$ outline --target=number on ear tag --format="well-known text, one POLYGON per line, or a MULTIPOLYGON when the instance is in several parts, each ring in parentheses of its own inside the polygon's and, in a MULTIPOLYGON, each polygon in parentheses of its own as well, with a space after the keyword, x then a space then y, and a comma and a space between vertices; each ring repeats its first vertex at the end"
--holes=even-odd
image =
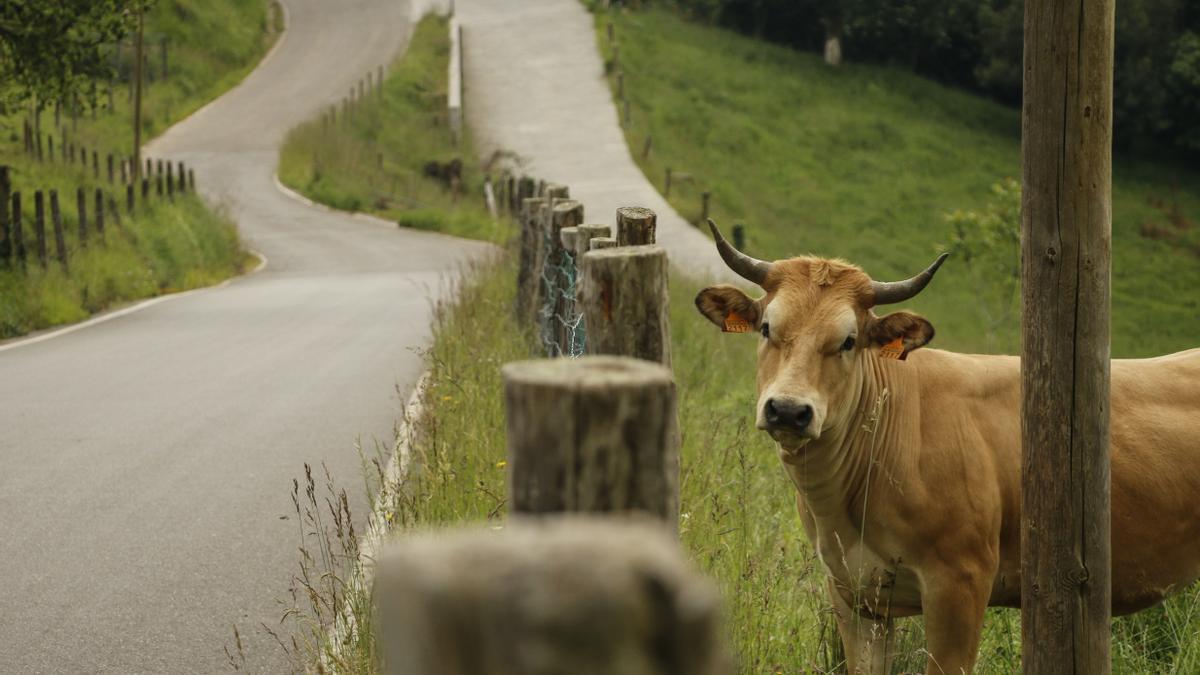
POLYGON ((723 331, 733 333, 746 333, 751 332, 752 328, 751 324, 744 319, 734 311, 731 310, 725 319, 724 324, 723 331))
POLYGON ((905 360, 905 350, 902 338, 898 337, 891 342, 883 346, 880 351, 881 358, 897 360, 905 360))

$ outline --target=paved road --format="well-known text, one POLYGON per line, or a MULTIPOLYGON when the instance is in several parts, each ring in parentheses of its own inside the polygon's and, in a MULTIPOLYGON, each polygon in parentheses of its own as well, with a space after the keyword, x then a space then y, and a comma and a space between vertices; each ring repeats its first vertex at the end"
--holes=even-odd
POLYGON ((481 151, 488 157, 497 149, 516 152, 529 175, 570 186, 571 196, 583 202, 586 221, 613 225, 617 207, 634 205, 650 208, 658 214, 658 243, 665 247, 675 267, 701 277, 743 283, 724 266, 707 236, 685 221, 650 184, 634 162, 625 143, 596 44, 592 17, 578 0, 457 0, 456 6, 463 29, 464 58, 467 117, 481 151))
POLYGON ((148 154, 188 161, 206 197, 227 205, 250 245, 270 259, 264 271, 222 287, 193 293, 61 337, 0 351, 0 620, 0 672, 215 672, 225 668, 224 646, 235 622, 242 628, 252 672, 286 669, 280 652, 252 629, 260 622, 277 625, 299 542, 288 491, 303 462, 323 463, 356 494, 361 483, 353 439, 389 438, 404 393, 418 377, 422 362, 413 350, 429 340, 430 298, 438 296, 449 273, 466 257, 485 254, 486 246, 308 208, 276 191, 272 179, 279 143, 288 129, 339 98, 368 70, 391 60, 411 30, 410 3, 391 0, 285 0, 291 23, 282 43, 242 85, 156 141, 148 154))

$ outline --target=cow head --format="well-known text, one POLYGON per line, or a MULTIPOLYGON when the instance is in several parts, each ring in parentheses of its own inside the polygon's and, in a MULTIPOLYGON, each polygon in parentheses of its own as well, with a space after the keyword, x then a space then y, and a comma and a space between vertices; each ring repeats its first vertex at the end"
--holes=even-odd
POLYGON ((736 273, 761 287, 766 295, 755 300, 729 284, 703 289, 696 298, 697 309, 711 321, 729 332, 754 332, 759 334, 757 381, 758 388, 757 427, 769 432, 785 451, 796 452, 827 430, 845 425, 857 407, 857 387, 869 351, 888 345, 908 353, 928 343, 934 336, 934 327, 923 317, 904 310, 877 317, 872 308, 911 299, 926 286, 946 257, 945 253, 919 275, 901 282, 874 282, 860 268, 839 260, 803 257, 769 263, 751 258, 732 247, 709 219, 718 250, 726 264, 736 273))

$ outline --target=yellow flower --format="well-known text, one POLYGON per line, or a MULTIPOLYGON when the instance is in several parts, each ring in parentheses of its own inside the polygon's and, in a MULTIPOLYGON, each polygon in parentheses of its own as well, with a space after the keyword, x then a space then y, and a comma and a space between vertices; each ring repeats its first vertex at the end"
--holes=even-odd
POLYGON ((453 401, 452 396, 448 395, 444 395, 441 400, 445 402, 446 401, 453 401))
POLYGON ((505 468, 507 464, 506 460, 502 460, 496 463, 496 468, 501 469, 505 468))

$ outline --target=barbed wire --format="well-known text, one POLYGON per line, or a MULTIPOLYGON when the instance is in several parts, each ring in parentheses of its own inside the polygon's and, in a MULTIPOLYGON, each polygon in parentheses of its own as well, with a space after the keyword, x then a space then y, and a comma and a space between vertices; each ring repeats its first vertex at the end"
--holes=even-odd
POLYGON ((539 335, 544 349, 549 357, 567 356, 576 358, 584 353, 586 338, 582 313, 578 311, 576 299, 576 268, 573 255, 560 247, 555 248, 552 238, 552 228, 546 227, 544 231, 543 250, 547 252, 541 269, 542 303, 538 313, 539 321, 539 335))

